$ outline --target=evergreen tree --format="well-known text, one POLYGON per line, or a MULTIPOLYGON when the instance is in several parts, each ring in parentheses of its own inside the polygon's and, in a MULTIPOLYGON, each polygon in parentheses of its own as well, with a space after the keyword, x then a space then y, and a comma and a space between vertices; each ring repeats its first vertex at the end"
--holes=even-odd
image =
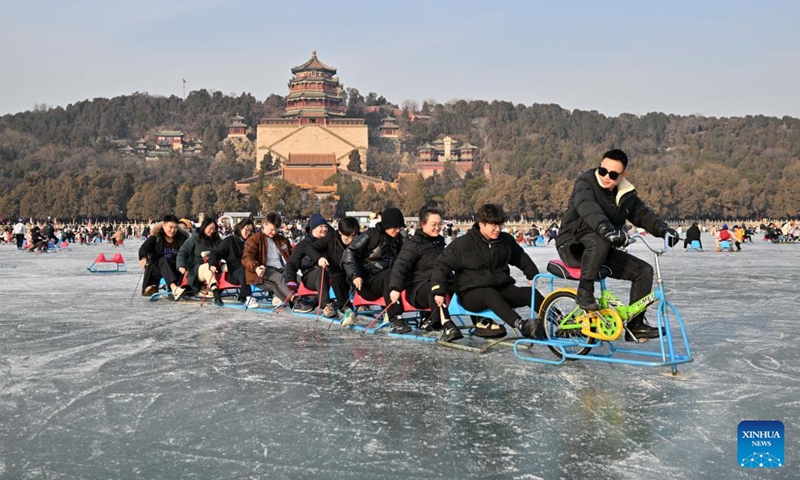
POLYGON ((350 153, 348 157, 349 159, 347 170, 357 173, 362 173, 361 163, 361 159, 360 154, 358 150, 354 149, 350 153))

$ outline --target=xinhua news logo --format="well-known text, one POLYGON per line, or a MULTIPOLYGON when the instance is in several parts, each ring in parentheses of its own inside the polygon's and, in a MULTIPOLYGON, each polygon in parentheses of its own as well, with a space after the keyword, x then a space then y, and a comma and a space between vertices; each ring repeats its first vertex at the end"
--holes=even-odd
POLYGON ((780 468, 785 464, 784 433, 784 424, 779 421, 757 421, 748 420, 739 422, 738 429, 738 463, 741 468, 780 468))

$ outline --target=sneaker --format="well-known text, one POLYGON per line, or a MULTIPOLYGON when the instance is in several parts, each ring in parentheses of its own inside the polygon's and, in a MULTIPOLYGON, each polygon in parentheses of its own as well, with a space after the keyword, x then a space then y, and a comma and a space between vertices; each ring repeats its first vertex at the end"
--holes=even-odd
POLYGON ((482 338, 501 338, 507 335, 504 326, 494 323, 492 320, 484 318, 479 321, 475 326, 475 335, 482 338))
POLYGON ((277 307, 281 306, 284 302, 276 295, 273 295, 272 297, 271 304, 273 307, 277 307))
POLYGON ((438 331, 442 330, 442 326, 440 322, 436 321, 430 317, 428 317, 421 322, 419 328, 420 330, 428 332, 433 331, 438 331))
POLYGON ((310 313, 315 311, 317 305, 311 304, 306 302, 302 300, 297 301, 294 307, 294 311, 298 313, 310 313))
POLYGON ((173 296, 174 301, 178 301, 182 298, 186 291, 186 289, 182 287, 178 286, 172 290, 173 296))
POLYGON ((391 320, 390 333, 401 334, 405 334, 411 332, 412 328, 407 325, 403 319, 399 317, 391 320))
POLYGON ((541 318, 537 317, 526 321, 520 321, 521 325, 517 328, 522 332, 523 336, 533 339, 537 340, 541 340, 545 338, 544 322, 541 318))
POLYGON ((338 313, 333 303, 329 302, 324 306, 323 311, 323 316, 327 318, 338 318, 338 313))
POLYGON ((255 298, 251 296, 252 297, 247 297, 246 301, 244 303, 246 309, 255 309, 260 307, 259 303, 255 298))
MULTIPOLYGON (((625 331, 625 341, 636 341, 648 339, 654 339, 659 338, 658 328, 653 327, 649 325, 644 317, 638 317, 640 318, 635 318, 628 322, 625 331)), ((664 329, 662 328, 662 335, 664 335, 664 329)))
POLYGON ((445 342, 452 342, 459 339, 464 338, 460 330, 452 321, 449 321, 444 324, 443 328, 443 332, 441 340, 445 342))
POLYGON ((344 317, 342 321, 341 326, 346 327, 354 324, 355 318, 355 314, 352 309, 347 308, 344 312, 344 317))
POLYGON ((158 293, 159 289, 157 285, 148 285, 145 289, 142 295, 148 297, 158 293))

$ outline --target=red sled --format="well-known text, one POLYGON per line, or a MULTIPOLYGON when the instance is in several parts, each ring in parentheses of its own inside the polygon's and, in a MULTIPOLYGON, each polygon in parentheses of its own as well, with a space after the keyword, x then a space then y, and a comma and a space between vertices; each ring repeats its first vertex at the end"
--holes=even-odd
POLYGON ((120 253, 116 253, 109 259, 102 253, 100 253, 91 265, 87 267, 87 270, 92 273, 122 273, 127 272, 127 268, 123 258, 120 253))

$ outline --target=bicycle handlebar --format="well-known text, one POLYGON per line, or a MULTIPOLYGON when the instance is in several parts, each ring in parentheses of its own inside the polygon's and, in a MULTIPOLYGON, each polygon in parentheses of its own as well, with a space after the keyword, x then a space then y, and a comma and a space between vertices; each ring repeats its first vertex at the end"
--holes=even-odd
MULTIPOLYGON (((664 243, 664 249, 657 249, 651 246, 649 242, 645 238, 643 235, 637 233, 629 236, 629 240, 628 244, 634 243, 638 240, 641 240, 650 251, 657 255, 660 255, 667 252, 670 248, 669 243, 669 239, 672 237, 668 234, 666 234, 663 239, 664 243)), ((678 237, 679 241, 681 239, 678 237)))

